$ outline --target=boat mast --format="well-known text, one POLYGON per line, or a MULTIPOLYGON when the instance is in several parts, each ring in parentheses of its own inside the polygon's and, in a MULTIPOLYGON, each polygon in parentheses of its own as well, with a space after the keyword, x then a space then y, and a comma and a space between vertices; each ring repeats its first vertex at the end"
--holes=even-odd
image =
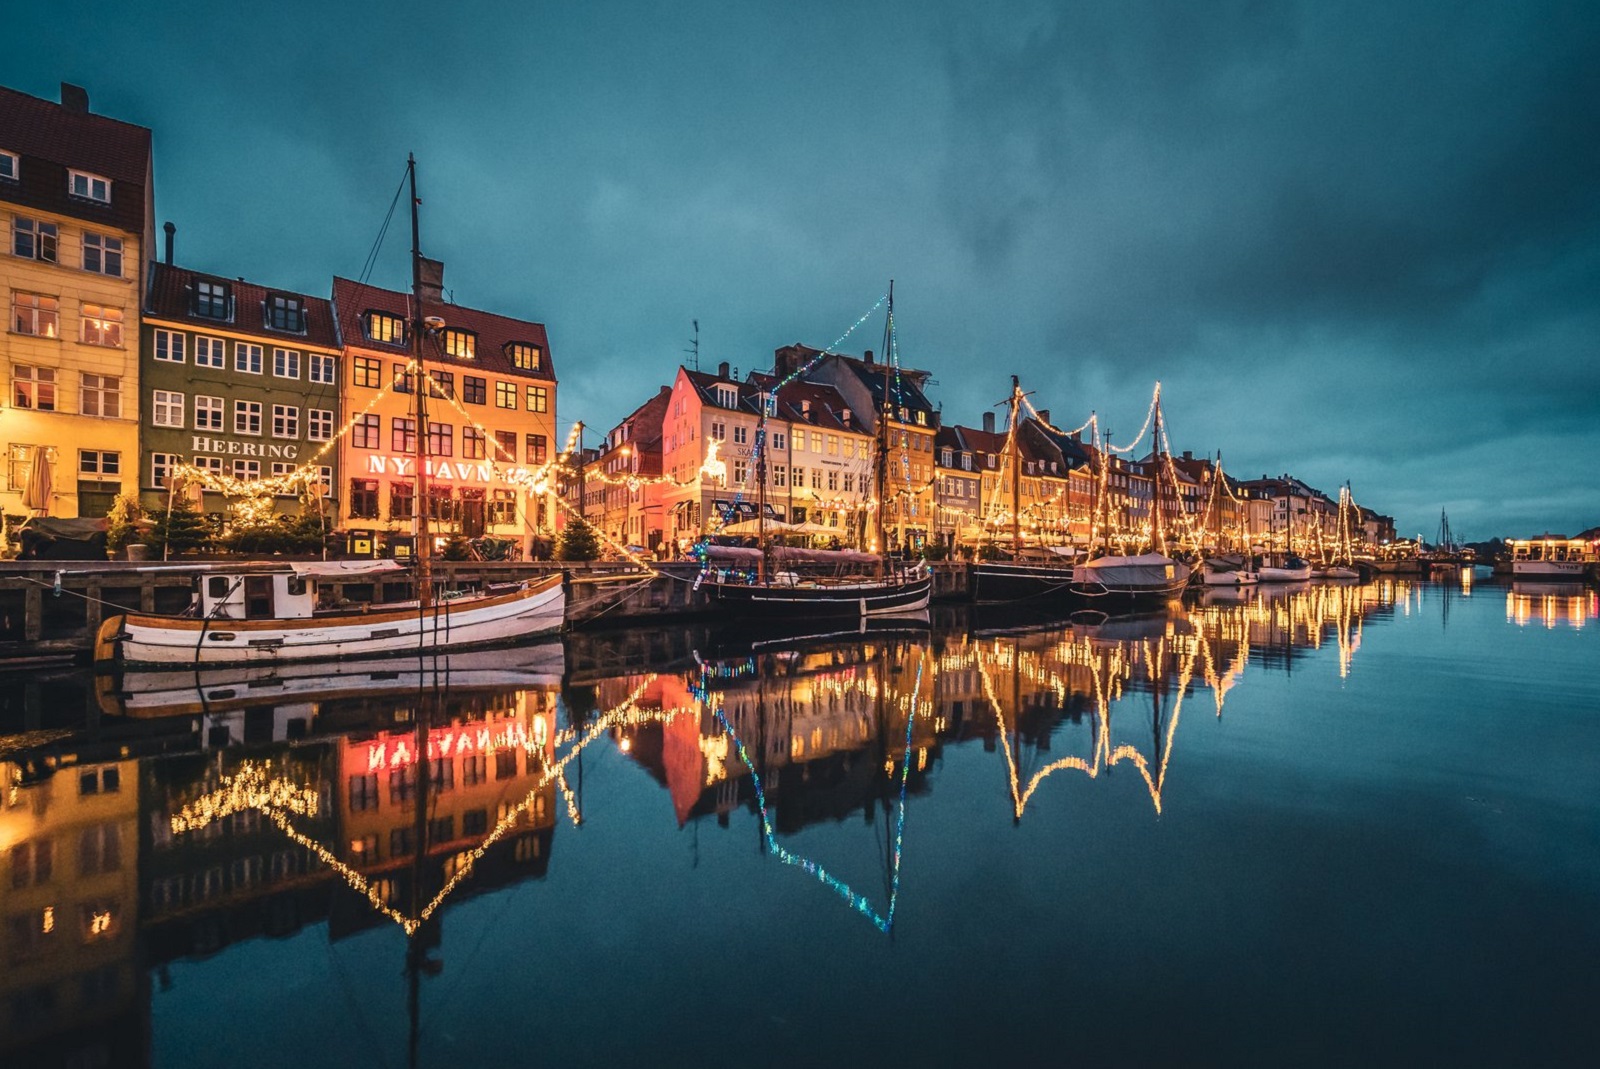
POLYGON ((425 326, 421 294, 422 289, 419 229, 419 200, 416 193, 415 156, 408 154, 408 178, 410 186, 412 243, 412 313, 410 327, 414 421, 414 455, 416 472, 413 511, 418 601, 425 608, 432 603, 431 545, 428 511, 428 481, 426 441, 426 394, 428 380, 423 363, 423 334, 425 326))
POLYGON ((889 422, 892 411, 891 382, 890 372, 893 319, 893 293, 894 281, 890 279, 883 350, 884 368, 884 393, 878 428, 877 459, 878 506, 876 517, 876 542, 880 557, 886 559, 888 554, 886 517, 889 495, 889 476, 888 467, 889 445, 889 422))
POLYGON ((1012 375, 1013 389, 1009 402, 1010 414, 1012 514, 1012 548, 1013 560, 1020 556, 1020 438, 1019 407, 1021 394, 1018 376, 1012 375))
POLYGON ((769 404, 775 407, 777 382, 775 378, 770 400, 763 395, 756 437, 756 452, 753 467, 758 486, 758 519, 757 547, 760 553, 757 563, 757 581, 765 583, 765 566, 767 549, 766 526, 767 492, 765 473, 766 463, 767 415, 769 404))
POLYGON ((1153 551, 1165 555, 1166 542, 1163 527, 1162 493, 1163 495, 1161 439, 1162 423, 1158 383, 1153 420, 1153 454, 1156 469, 1152 481, 1152 529, 1151 546, 1153 551))

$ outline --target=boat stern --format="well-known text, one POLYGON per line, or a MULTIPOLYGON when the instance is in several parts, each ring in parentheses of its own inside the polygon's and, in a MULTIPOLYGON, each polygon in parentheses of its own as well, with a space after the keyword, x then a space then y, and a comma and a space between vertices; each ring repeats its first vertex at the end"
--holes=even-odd
POLYGON ((94 663, 97 670, 109 670, 117 667, 120 657, 122 640, 126 637, 125 630, 126 614, 119 614, 107 618, 102 622, 97 632, 93 648, 94 663))

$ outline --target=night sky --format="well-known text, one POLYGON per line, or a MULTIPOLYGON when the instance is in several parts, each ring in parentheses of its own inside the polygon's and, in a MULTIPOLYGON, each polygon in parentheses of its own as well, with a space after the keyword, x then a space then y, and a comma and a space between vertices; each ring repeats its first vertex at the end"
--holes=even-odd
MULTIPOLYGON (((901 361, 933 371, 946 420, 976 425, 1017 373, 1058 425, 1076 426, 1095 408, 1121 444, 1137 430, 1159 378, 1175 449, 1214 452, 1241 478, 1291 471, 1332 494, 1348 478, 1357 499, 1432 539, 1441 507, 1468 539, 1600 524, 1600 4, 1508 3, 718 3, 66 4, 27 2, 10 7, 3 84, 54 100, 62 79, 88 87, 92 110, 154 128, 158 219, 176 222, 179 264, 325 296, 333 274, 359 275, 412 151, 419 157, 424 253, 443 259, 456 302, 546 322, 560 379, 559 416, 604 430, 671 378, 699 318, 703 364, 766 369, 777 345, 833 343, 894 280, 901 361)), ((401 289, 409 283, 406 228, 397 218, 371 280, 401 289)), ((881 349, 881 316, 840 347, 881 349)))

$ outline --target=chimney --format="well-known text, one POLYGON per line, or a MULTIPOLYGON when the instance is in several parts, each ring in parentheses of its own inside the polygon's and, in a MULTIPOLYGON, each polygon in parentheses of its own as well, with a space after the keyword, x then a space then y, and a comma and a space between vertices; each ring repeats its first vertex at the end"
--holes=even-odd
POLYGON ((165 263, 169 266, 173 265, 174 249, 174 239, 176 228, 175 224, 168 220, 164 225, 165 239, 165 253, 164 257, 165 263))
POLYGON ((984 432, 991 434, 995 433, 995 414, 991 411, 983 412, 982 424, 984 432))
POLYGON ((728 362, 724 361, 718 365, 718 374, 720 379, 728 379, 730 372, 730 366, 728 362))
POLYGON ((808 399, 802 399, 801 404, 801 413, 803 418, 809 419, 811 412, 811 401, 808 399))
POLYGON ((874 364, 874 354, 872 350, 866 350, 864 353, 864 362, 869 365, 874 364))
POLYGON ((89 99, 87 90, 83 87, 62 81, 60 85, 61 93, 61 104, 66 110, 82 114, 89 114, 89 99))
POLYGON ((840 411, 839 417, 844 428, 848 429, 851 425, 851 412, 847 407, 840 411))
POLYGON ((442 303, 442 283, 444 268, 443 262, 419 256, 420 294, 423 302, 442 303))
POLYGON ((1050 424, 1050 409, 1037 409, 1036 412, 1037 417, 1043 424, 1050 424))
POLYGON ((1193 458, 1191 450, 1185 450, 1182 454, 1182 459, 1186 461, 1192 461, 1193 458))

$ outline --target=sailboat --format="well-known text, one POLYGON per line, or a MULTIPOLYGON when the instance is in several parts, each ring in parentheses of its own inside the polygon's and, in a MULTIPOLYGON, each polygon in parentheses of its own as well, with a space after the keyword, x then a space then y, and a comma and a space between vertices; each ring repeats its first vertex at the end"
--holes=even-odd
MULTIPOLYGON (((766 397, 757 429, 752 468, 758 487, 758 547, 704 546, 705 566, 695 582, 696 590, 707 584, 713 599, 736 616, 785 620, 800 623, 817 618, 903 617, 925 612, 931 599, 932 575, 923 561, 908 567, 896 565, 884 555, 850 550, 825 550, 767 546, 767 420, 775 413, 780 383, 766 397)), ((887 393, 878 421, 877 467, 880 489, 877 517, 877 545, 885 546, 883 492, 886 482, 890 406, 887 393)), ((893 351, 893 286, 890 282, 885 352, 893 351)))
POLYGON ((1163 450, 1164 432, 1158 383, 1153 403, 1155 476, 1152 504, 1151 551, 1140 555, 1106 555, 1097 557, 1075 567, 1074 590, 1086 598, 1105 599, 1111 603, 1138 604, 1164 603, 1178 596, 1188 586, 1192 571, 1191 566, 1165 554, 1166 540, 1163 515, 1164 479, 1167 457, 1163 450))
MULTIPOLYGON (((1258 584, 1260 577, 1253 565, 1246 536, 1243 551, 1232 554, 1218 554, 1206 557, 1201 563, 1201 581, 1203 585, 1213 587, 1243 587, 1258 584)), ((1217 462, 1212 470, 1212 478, 1207 509, 1216 515, 1215 536, 1219 549, 1222 542, 1221 512, 1217 494, 1219 486, 1226 486, 1219 453, 1217 462)), ((1248 533, 1248 513, 1246 513, 1246 530, 1248 533)))
MULTIPOLYGON (((1009 464, 1011 532, 1011 560, 976 560, 968 567, 973 601, 982 604, 1009 603, 1023 601, 1037 602, 1038 608, 1047 608, 1060 601, 1073 598, 1074 567, 1070 559, 1059 555, 1053 559, 1041 553, 1037 559, 1025 559, 1020 527, 1021 437, 1020 406, 1023 396, 1017 376, 1012 376, 1006 451, 1009 464)), ((997 481, 996 496, 1002 489, 997 481)))
POLYGON ((1361 573, 1353 565, 1353 556, 1350 540, 1350 516, 1354 506, 1348 483, 1340 491, 1338 516, 1339 530, 1338 540, 1331 559, 1313 568, 1313 574, 1317 579, 1338 581, 1357 580, 1361 578, 1361 573))
MULTIPOLYGON (((562 630, 566 597, 561 573, 526 581, 498 590, 436 601, 432 582, 427 504, 427 435, 415 434, 417 489, 413 499, 416 545, 416 600, 377 606, 376 611, 319 610, 318 578, 401 570, 397 562, 319 562, 267 565, 244 563, 212 569, 203 579, 188 615, 117 614, 106 619, 97 633, 94 656, 97 667, 116 669, 268 664, 449 651, 515 643, 562 630)), ((427 427, 423 339, 444 327, 442 318, 424 315, 421 294, 421 260, 414 157, 407 160, 411 197, 413 295, 409 331, 418 387, 412 393, 417 428, 427 427)))
POLYGON ((1285 553, 1275 556, 1273 563, 1263 565, 1258 569, 1259 580, 1263 583, 1302 582, 1311 579, 1311 566, 1309 562, 1295 554, 1293 539, 1293 486, 1285 490, 1285 553))

